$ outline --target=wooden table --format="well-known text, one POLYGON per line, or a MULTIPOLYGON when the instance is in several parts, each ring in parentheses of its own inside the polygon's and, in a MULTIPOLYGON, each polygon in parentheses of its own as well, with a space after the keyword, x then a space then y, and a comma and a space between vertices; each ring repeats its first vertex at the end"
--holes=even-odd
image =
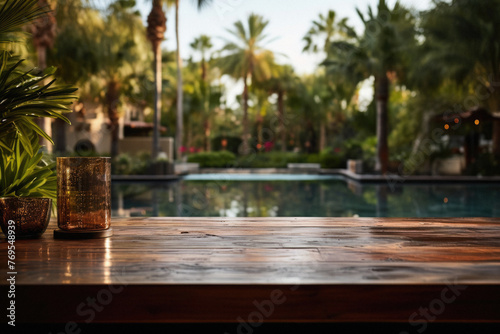
MULTIPOLYGON (((456 219, 324 218, 132 218, 112 220, 114 236, 107 239, 83 240, 54 240, 52 236, 53 222, 41 240, 16 240, 16 300, 18 321, 29 323, 63 323, 67 321, 101 323, 123 323, 248 322, 402 322, 420 324, 425 321, 440 322, 500 322, 500 224, 498 219, 478 218, 456 219)), ((6 273, 7 243, 4 237, 0 242, 1 272, 6 273)), ((2 279, 2 296, 8 287, 2 279)))

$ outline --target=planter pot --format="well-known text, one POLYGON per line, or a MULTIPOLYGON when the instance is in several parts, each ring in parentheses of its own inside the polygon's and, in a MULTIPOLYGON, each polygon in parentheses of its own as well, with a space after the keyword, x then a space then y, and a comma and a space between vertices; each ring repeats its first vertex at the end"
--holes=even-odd
POLYGON ((41 236, 45 231, 48 225, 50 219, 52 200, 48 198, 13 197, 12 197, 0 198, 0 225, 3 233, 7 236, 14 234, 16 239, 19 238, 36 238, 41 236), (15 229, 8 227, 10 226, 15 226, 15 229), (15 232, 8 232, 13 230, 15 232))
POLYGON ((356 160, 351 159, 347 160, 347 168, 350 172, 358 174, 362 174, 363 172, 363 161, 361 160, 356 160))

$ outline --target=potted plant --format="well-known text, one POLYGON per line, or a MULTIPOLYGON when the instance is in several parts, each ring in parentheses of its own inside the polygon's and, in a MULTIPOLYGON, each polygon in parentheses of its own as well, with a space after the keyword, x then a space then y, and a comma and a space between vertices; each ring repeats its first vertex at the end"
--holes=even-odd
MULTIPOLYGON (((55 80, 46 83, 55 72, 55 68, 50 68, 41 73, 35 73, 35 70, 23 70, 23 61, 12 55, 8 51, 0 49, 0 224, 3 232, 7 235, 15 232, 15 237, 36 237, 42 234, 47 226, 51 210, 55 205, 57 182, 54 165, 45 158, 39 142, 39 135, 53 143, 52 139, 36 124, 35 119, 45 117, 62 119, 69 124, 69 120, 61 113, 69 112, 72 101, 77 97, 72 94, 77 90, 70 86, 54 87, 55 80)), ((14 32, 28 22, 45 13, 43 8, 38 7, 37 0, 0 0, 0 43, 5 41, 5 36, 14 32)))

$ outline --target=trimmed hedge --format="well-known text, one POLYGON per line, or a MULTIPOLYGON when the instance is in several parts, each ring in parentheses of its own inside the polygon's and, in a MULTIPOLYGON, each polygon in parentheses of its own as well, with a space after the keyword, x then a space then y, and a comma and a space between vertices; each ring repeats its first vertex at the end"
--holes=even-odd
POLYGON ((284 152, 269 152, 267 153, 263 153, 240 157, 236 164, 237 167, 246 168, 286 168, 289 163, 319 163, 322 168, 345 168, 346 161, 342 155, 328 153, 318 154, 304 154, 284 152))
POLYGON ((217 152, 204 152, 193 154, 188 156, 188 162, 195 163, 199 163, 201 168, 221 168, 230 167, 234 166, 236 160, 236 156, 232 153, 228 151, 219 151, 217 152))

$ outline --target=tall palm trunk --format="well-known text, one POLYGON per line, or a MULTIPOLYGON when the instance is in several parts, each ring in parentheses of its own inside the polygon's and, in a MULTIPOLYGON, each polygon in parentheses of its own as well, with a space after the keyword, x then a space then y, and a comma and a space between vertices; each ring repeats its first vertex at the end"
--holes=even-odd
MULTIPOLYGON (((47 50, 47 46, 43 43, 36 43, 37 61, 37 65, 40 70, 43 70, 47 68, 46 56, 47 50)), ((52 138, 52 119, 48 118, 38 118, 37 121, 38 126, 44 131, 52 138)), ((41 136, 39 136, 40 145, 45 147, 48 152, 52 152, 53 147, 51 143, 46 139, 41 136)))
POLYGON ((386 174, 388 165, 388 145, 387 141, 388 133, 388 111, 389 85, 389 81, 386 73, 383 73, 376 78, 376 90, 377 128, 377 156, 375 168, 375 171, 381 174, 386 174))
POLYGON ((211 151, 210 138, 210 133, 209 106, 209 86, 206 80, 207 78, 207 66, 204 52, 202 52, 202 56, 201 67, 202 71, 201 76, 202 83, 204 88, 203 93, 204 91, 204 109, 203 113, 204 121, 204 148, 206 152, 211 151))
POLYGON ((243 118, 242 123, 243 127, 242 148, 242 154, 245 155, 249 153, 249 140, 248 117, 248 99, 249 95, 248 90, 248 75, 245 75, 244 80, 243 100, 243 118))
POLYGON ((286 151, 286 132, 284 116, 285 111, 284 98, 284 92, 280 89, 278 92, 278 104, 279 130, 281 137, 281 151, 284 152, 286 151))
MULTIPOLYGON (((50 10, 35 21, 32 27, 33 39, 37 55, 37 67, 42 70, 46 69, 47 65, 46 57, 47 49, 53 46, 56 36, 56 22, 54 12, 50 10)), ((37 120, 37 123, 43 131, 45 131, 52 138, 52 120, 49 118, 42 118, 37 120)), ((40 136, 40 144, 46 147, 47 151, 52 152, 52 145, 44 138, 40 136)), ((48 0, 39 0, 38 3, 41 8, 49 8, 48 0)), ((59 142, 57 139, 56 144, 59 142)))
POLYGON ((154 51, 154 71, 155 77, 154 81, 155 87, 155 93, 154 116, 154 124, 153 145, 152 158, 155 159, 157 158, 160 151, 160 135, 161 113, 162 103, 161 99, 162 83, 162 58, 161 49, 159 44, 154 51))
POLYGON ((177 159, 181 158, 181 149, 183 138, 183 91, 182 72, 181 74, 182 66, 182 62, 180 54, 179 26, 179 0, 176 0, 176 6, 175 4, 176 12, 176 23, 175 23, 177 51, 176 50, 177 66, 177 111, 176 134, 176 141, 177 159))
POLYGON ((202 72, 201 77, 203 82, 206 82, 207 72, 207 66, 204 54, 203 53, 202 58, 201 66, 202 72))
POLYGON ((112 157, 118 156, 119 127, 119 120, 118 107, 120 95, 120 84, 116 79, 111 79, 108 83, 107 94, 106 99, 109 121, 110 119, 111 141, 110 153, 112 157))
POLYGON ((321 152, 325 149, 326 145, 326 125, 325 121, 321 121, 320 125, 320 129, 319 148, 319 152, 321 152))
POLYGON ((148 17, 147 37, 151 41, 154 54, 155 91, 154 118, 154 125, 152 151, 152 158, 156 159, 160 151, 160 145, 159 141, 160 133, 159 129, 161 122, 161 108, 162 106, 161 101, 162 79, 162 66, 161 43, 164 38, 164 34, 166 30, 166 18, 162 8, 161 1, 159 0, 154 0, 152 9, 148 17))

